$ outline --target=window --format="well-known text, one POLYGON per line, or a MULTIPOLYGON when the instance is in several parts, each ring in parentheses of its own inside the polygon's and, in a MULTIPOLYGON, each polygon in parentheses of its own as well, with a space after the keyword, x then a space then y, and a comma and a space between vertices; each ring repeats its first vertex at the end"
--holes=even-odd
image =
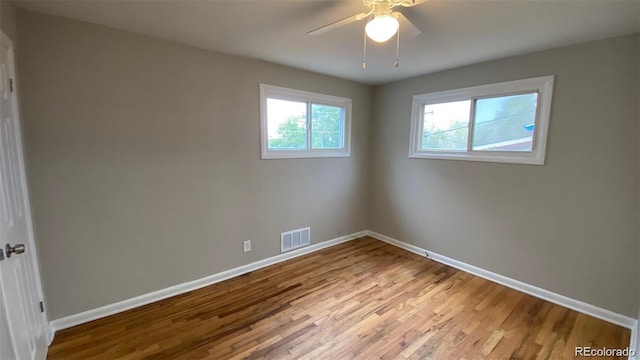
POLYGON ((260 84, 261 106, 261 131, 262 159, 332 157, 350 157, 350 143, 351 99, 344 98, 260 84))
POLYGON ((413 97, 410 158, 446 159, 531 164, 543 165, 544 161, 554 76, 541 77, 466 88, 418 95, 413 97))

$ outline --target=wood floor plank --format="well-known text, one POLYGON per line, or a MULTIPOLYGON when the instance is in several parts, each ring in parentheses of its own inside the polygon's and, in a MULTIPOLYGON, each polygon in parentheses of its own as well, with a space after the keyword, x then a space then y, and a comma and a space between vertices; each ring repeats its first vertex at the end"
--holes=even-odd
POLYGON ((262 269, 204 288, 58 332, 48 354, 48 359, 217 359, 546 359, 573 359, 575 346, 626 348, 629 343, 629 330, 547 302, 438 263, 371 238, 365 237, 262 269))

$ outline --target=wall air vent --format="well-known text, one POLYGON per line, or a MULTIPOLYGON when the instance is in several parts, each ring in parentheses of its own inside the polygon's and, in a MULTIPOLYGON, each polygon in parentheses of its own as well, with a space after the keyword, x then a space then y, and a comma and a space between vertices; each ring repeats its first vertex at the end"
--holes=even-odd
POLYGON ((308 227, 299 229, 281 233, 281 251, 282 253, 302 247, 306 246, 310 244, 310 227, 308 227))

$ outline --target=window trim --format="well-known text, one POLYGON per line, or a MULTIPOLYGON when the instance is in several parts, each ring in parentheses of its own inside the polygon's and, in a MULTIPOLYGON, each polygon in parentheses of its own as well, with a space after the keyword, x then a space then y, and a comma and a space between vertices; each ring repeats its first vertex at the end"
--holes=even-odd
POLYGON ((554 79, 554 75, 539 77, 449 90, 429 93, 413 96, 410 138, 409 158, 441 159, 474 161, 544 165, 554 79), (531 152, 472 150, 470 144, 473 138, 475 103, 476 99, 527 93, 538 92, 538 101, 536 111, 536 119, 531 152), (471 100, 467 150, 462 151, 432 150, 421 150, 424 121, 424 106, 441 103, 458 101, 471 100))
POLYGON ((351 131, 352 99, 340 97, 281 87, 260 83, 260 121, 261 143, 261 159, 313 158, 344 157, 350 157, 351 143, 351 131), (307 148, 303 150, 275 149, 269 149, 268 144, 267 98, 303 102, 307 103, 307 148), (324 105, 340 107, 345 108, 344 129, 344 137, 343 148, 335 149, 313 149, 311 142, 311 104, 324 105))

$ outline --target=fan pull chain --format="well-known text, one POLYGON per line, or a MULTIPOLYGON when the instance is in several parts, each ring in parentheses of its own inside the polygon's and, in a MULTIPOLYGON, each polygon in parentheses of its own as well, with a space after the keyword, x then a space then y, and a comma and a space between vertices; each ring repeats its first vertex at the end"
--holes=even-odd
POLYGON ((364 34, 364 38, 363 53, 363 57, 362 66, 363 70, 366 70, 366 50, 367 40, 366 42, 367 36, 365 32, 364 34))
MULTIPOLYGON (((363 70, 366 70, 366 52, 367 38, 366 29, 363 33, 364 38, 363 41, 363 59, 362 66, 363 70)), ((370 16, 369 14, 369 20, 368 18, 367 23, 373 19, 374 15, 374 14, 372 11, 370 16)))
POLYGON ((399 35, 400 29, 398 29, 397 34, 396 54, 396 57, 394 65, 395 68, 398 68, 399 64, 399 59, 398 61, 399 53, 399 35))

